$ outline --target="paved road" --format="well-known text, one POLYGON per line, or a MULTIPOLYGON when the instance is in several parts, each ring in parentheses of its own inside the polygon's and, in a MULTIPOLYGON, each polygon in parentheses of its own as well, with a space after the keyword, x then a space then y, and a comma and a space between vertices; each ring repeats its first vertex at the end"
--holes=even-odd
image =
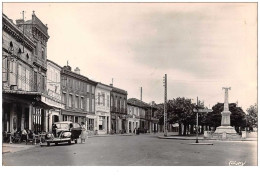
POLYGON ((214 166, 223 165, 221 166, 229 165, 230 161, 233 164, 245 163, 245 165, 257 165, 257 142, 248 141, 240 142, 210 141, 215 145, 189 145, 189 143, 193 143, 193 140, 184 140, 158 139, 157 136, 151 135, 141 135, 137 136, 122 136, 100 137, 96 137, 88 139, 85 144, 62 145, 47 147, 37 147, 13 153, 3 153, 3 165, 21 165, 62 166, 78 165, 83 166, 95 165, 110 166, 137 166, 141 165, 148 166, 163 166, 161 165, 168 166, 196 166, 201 165, 214 166))

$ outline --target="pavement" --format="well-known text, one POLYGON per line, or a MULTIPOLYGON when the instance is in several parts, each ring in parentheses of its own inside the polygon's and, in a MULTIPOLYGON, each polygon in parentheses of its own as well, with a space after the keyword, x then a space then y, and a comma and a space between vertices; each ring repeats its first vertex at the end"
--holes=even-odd
MULTIPOLYGON (((184 140, 196 140, 196 136, 179 136, 175 134, 177 133, 169 133, 167 137, 164 136, 163 133, 156 134, 152 134, 146 133, 148 134, 142 134, 138 135, 134 134, 112 134, 114 135, 106 134, 101 134, 87 137, 89 138, 98 137, 109 137, 128 136, 135 136, 152 135, 156 136, 160 139, 165 139, 184 140)), ((24 143, 17 144, 15 143, 10 144, 8 143, 3 143, 2 146, 2 153, 12 153, 26 150, 31 149, 37 147, 42 147, 38 144, 34 145, 29 144, 27 145, 24 143)), ((200 141, 210 141, 209 145, 213 144, 210 142, 215 141, 221 141, 223 140, 210 139, 206 139, 202 136, 199 136, 198 139, 200 141)), ((256 141, 259 139, 255 138, 245 138, 247 139, 243 139, 233 140, 234 141, 256 141)), ((207 143, 202 143, 205 144, 209 144, 207 143)), ((45 145, 44 143, 43 146, 45 145)), ((192 142, 191 144, 193 144, 192 142)), ((201 142, 200 144, 202 144, 201 142)))
MULTIPOLYGON (((189 145, 195 141, 193 140, 177 140, 159 139, 157 134, 139 134, 141 135, 123 136, 117 135, 110 138, 105 137, 93 138, 87 139, 85 144, 78 143, 69 145, 66 143, 55 146, 54 144, 48 147, 45 143, 41 146, 12 144, 11 146, 20 146, 23 150, 10 153, 3 153, 2 158, 2 165, 7 166, 228 166, 232 165, 257 166, 257 141, 239 141, 235 142, 225 141, 203 141, 203 143, 211 143, 214 145, 189 145), (24 149, 24 145, 27 149, 24 149)), ((8 144, 2 144, 7 148, 8 144)))
POLYGON ((26 150, 37 147, 39 147, 39 145, 33 145, 29 144, 27 145, 24 143, 17 144, 13 143, 11 144, 7 143, 3 143, 2 146, 2 151, 3 155, 5 153, 12 153, 26 150))
MULTIPOLYGON (((163 133, 159 133, 158 136, 159 139, 167 139, 184 140, 196 140, 196 135, 179 136, 177 132, 169 132, 166 137, 165 137, 163 133)), ((257 136, 249 136, 251 137, 238 139, 228 140, 231 141, 256 141, 258 140, 257 136)), ((204 140, 215 141, 220 139, 216 139, 210 138, 212 139, 206 138, 203 137, 205 136, 200 134, 198 137, 198 140, 204 140)), ((222 141, 224 140, 219 140, 222 141)))
MULTIPOLYGON (((168 137, 162 136, 158 136, 158 138, 163 139, 169 139, 184 140, 196 140, 196 136, 166 136, 168 137)), ((234 139, 229 141, 256 141, 259 139, 255 138, 248 138, 242 139, 243 138, 239 139, 234 139)), ((207 139, 202 136, 201 136, 197 138, 199 139, 197 140, 204 140, 215 141, 220 139, 207 139)), ((221 139, 220 141, 222 141, 221 139)))

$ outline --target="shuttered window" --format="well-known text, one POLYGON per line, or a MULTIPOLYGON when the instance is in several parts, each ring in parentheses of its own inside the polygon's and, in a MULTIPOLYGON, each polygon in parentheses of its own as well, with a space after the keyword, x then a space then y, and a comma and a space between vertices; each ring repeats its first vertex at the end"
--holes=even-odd
POLYGON ((19 63, 18 66, 18 86, 17 84, 18 89, 22 89, 22 67, 19 63))

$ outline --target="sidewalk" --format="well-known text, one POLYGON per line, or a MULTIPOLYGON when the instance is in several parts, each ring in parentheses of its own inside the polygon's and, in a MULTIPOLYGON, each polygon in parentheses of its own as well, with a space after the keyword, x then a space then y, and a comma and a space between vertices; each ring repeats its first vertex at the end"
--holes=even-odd
MULTIPOLYGON (((99 134, 97 135, 91 136, 92 137, 107 137, 120 136, 133 136, 136 134, 99 134)), ((89 137, 90 137, 90 136, 89 136, 89 137)))
MULTIPOLYGON (((163 139, 168 139, 183 140, 196 140, 196 136, 183 136, 173 135, 169 135, 166 137, 162 134, 163 135, 159 135, 158 138, 163 139)), ((222 141, 256 141, 259 139, 255 138, 248 138, 242 139, 241 137, 241 139, 225 140, 209 138, 204 138, 203 135, 200 135, 198 138, 198 140, 204 140, 213 141, 211 140, 217 141, 215 140, 222 141)))
POLYGON ((37 147, 39 147, 38 143, 37 145, 30 145, 32 144, 28 145, 30 144, 26 145, 25 143, 16 144, 14 143, 12 144, 6 143, 2 143, 2 154, 7 153, 12 153, 21 151, 34 148, 37 147))

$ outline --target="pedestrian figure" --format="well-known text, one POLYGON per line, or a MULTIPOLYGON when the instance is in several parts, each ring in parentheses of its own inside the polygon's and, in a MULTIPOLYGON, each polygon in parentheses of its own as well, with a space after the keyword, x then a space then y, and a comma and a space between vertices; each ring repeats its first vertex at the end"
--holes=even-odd
POLYGON ((87 137, 86 127, 84 123, 85 122, 81 122, 81 131, 82 129, 81 134, 81 143, 85 143, 86 135, 87 137))
POLYGON ((55 138, 56 136, 57 126, 58 125, 54 124, 52 126, 52 131, 54 135, 55 138))
POLYGON ((26 129, 23 129, 21 135, 21 142, 25 141, 23 140, 27 141, 27 137, 28 133, 27 133, 26 129))

